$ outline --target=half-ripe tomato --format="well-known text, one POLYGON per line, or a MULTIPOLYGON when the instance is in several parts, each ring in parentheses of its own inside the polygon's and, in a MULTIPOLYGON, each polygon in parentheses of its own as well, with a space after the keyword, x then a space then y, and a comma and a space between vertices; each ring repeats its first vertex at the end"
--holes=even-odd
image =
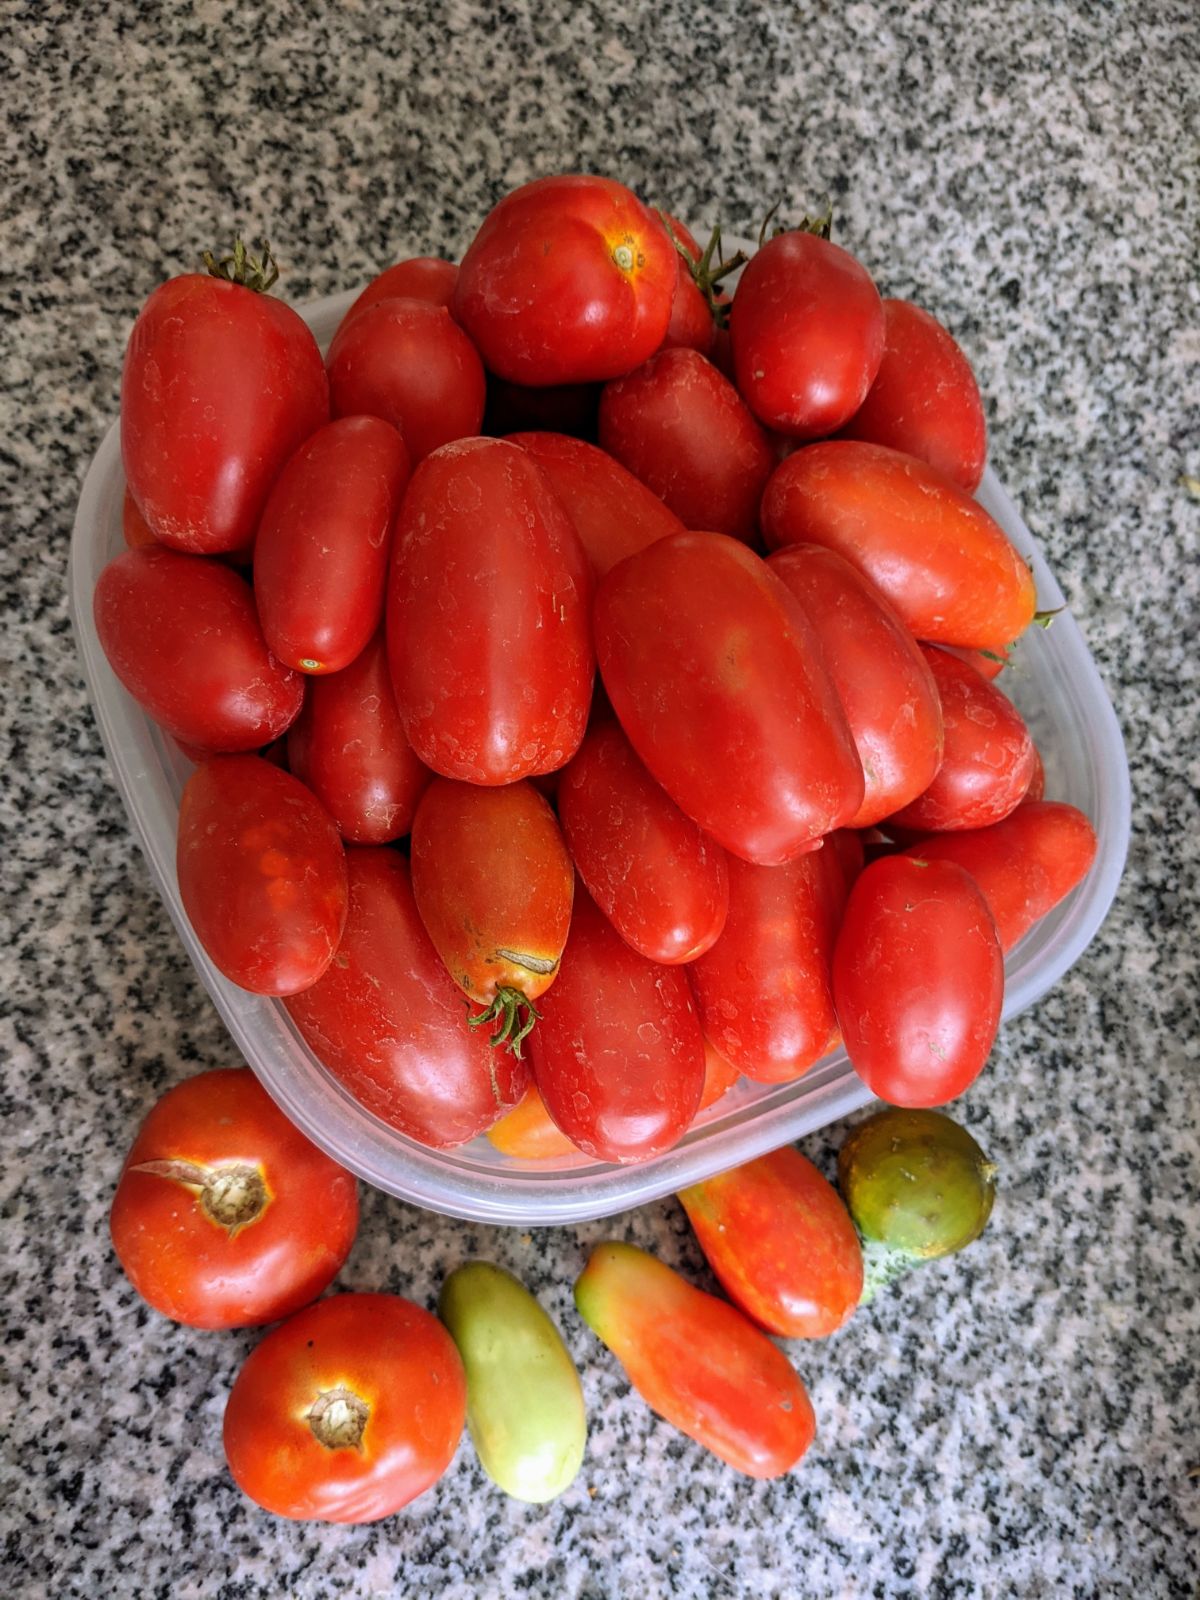
POLYGON ((283 1319, 319 1297, 342 1266, 354 1241, 358 1222, 357 1188, 353 1176, 318 1149, 291 1124, 247 1068, 208 1070, 168 1090, 147 1115, 127 1156, 113 1200, 109 1223, 116 1256, 135 1289, 154 1309, 179 1322, 205 1329, 245 1326, 283 1319))
POLYGON ((405 1135, 433 1148, 451 1148, 476 1136, 519 1100, 529 1081, 528 1067, 509 1053, 494 1051, 482 1031, 470 1029, 463 995, 448 974, 421 921, 412 892, 408 861, 395 850, 354 848, 347 853, 350 908, 337 958, 317 984, 286 1002, 288 1012, 318 1059, 366 1109, 405 1135))
POLYGON ((344 849, 329 814, 297 778, 255 755, 217 756, 199 765, 188 780, 179 805, 177 865, 180 897, 196 934, 213 963, 236 984, 257 994, 292 995, 315 984, 334 958, 347 916, 347 879, 344 849))
POLYGON ((586 555, 566 513, 531 458, 520 447, 500 440, 476 439, 445 447, 426 460, 414 475, 397 525, 387 607, 389 655, 397 704, 410 742, 420 758, 437 773, 478 784, 501 784, 561 767, 577 749, 586 725, 594 674, 589 611, 591 576, 586 555))
POLYGON ((380 301, 394 298, 423 300, 431 304, 450 308, 458 275, 458 265, 439 258, 416 257, 404 260, 385 269, 367 284, 344 315, 338 331, 359 314, 380 301))
POLYGON ((739 1070, 720 1053, 707 1037, 705 1037, 705 1080, 698 1111, 703 1111, 716 1104, 741 1077, 739 1070))
POLYGON ((489 371, 517 383, 539 386, 602 380, 625 373, 645 360, 660 346, 667 327, 677 280, 676 253, 658 218, 624 186, 610 179, 572 175, 537 179, 509 193, 489 213, 462 261, 453 304, 455 316, 473 339, 489 371))
POLYGON ((126 547, 132 549, 154 546, 158 543, 127 487, 123 495, 122 511, 122 526, 123 536, 126 547))
POLYGON ((434 1484, 450 1464, 462 1433, 466 1412, 466 1384, 462 1364, 451 1337, 434 1315, 396 1295, 355 1293, 332 1296, 303 1311, 266 1336, 245 1360, 228 1398, 222 1438, 229 1468, 240 1489, 265 1510, 287 1518, 343 1523, 369 1523, 394 1514, 434 1484))
POLYGON ((408 452, 399 433, 389 423, 370 415, 337 419, 314 434, 286 464, 268 498, 255 545, 253 583, 259 616, 269 647, 285 665, 313 674, 339 672, 359 655, 382 620, 391 531, 410 472, 408 452))
POLYGON ((668 327, 660 348, 691 348, 706 356, 710 355, 717 331, 712 312, 691 271, 687 261, 700 262, 702 251, 690 231, 673 216, 660 211, 659 215, 676 251, 677 280, 668 327), (680 251, 679 246, 684 248, 688 261, 680 251))
POLYGON ((522 1160, 541 1160, 579 1154, 577 1148, 559 1129, 550 1117, 535 1082, 531 1082, 521 1100, 488 1130, 486 1136, 491 1144, 501 1153, 522 1160))

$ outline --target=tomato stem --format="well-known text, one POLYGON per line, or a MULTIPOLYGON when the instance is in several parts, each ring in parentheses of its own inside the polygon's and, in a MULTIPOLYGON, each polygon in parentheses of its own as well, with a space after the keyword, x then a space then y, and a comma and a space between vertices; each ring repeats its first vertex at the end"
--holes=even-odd
POLYGON ((1046 629, 1050 627, 1056 617, 1068 609, 1065 604, 1056 608, 1036 611, 1032 619, 1032 623, 1037 626, 1046 629))
POLYGON ((504 986, 498 989, 495 996, 485 1010, 468 1018, 469 1025, 475 1027, 498 1023, 497 1029, 489 1038, 493 1047, 506 1046, 518 1060, 522 1058, 522 1044, 533 1028, 541 1014, 523 992, 515 988, 504 986))
MULTIPOLYGON (((798 223, 790 226, 781 225, 774 228, 771 237, 776 237, 786 232, 793 231, 809 233, 827 240, 831 238, 833 214, 832 201, 827 195, 821 210, 814 215, 805 214, 798 223)), ((768 228, 783 202, 781 197, 768 211, 761 224, 757 242, 760 249, 766 241, 768 228)))
POLYGON ((203 252, 202 261, 209 274, 223 280, 248 288, 257 293, 267 294, 279 278, 279 269, 267 241, 263 239, 261 255, 255 256, 249 254, 243 241, 237 237, 234 242, 232 253, 218 258, 209 250, 203 252))

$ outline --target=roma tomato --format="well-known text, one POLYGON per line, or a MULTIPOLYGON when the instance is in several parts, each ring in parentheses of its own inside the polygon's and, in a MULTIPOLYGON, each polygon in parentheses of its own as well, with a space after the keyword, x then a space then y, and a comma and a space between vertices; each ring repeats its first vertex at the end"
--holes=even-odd
POLYGON ((123 495, 122 511, 122 526, 123 536, 126 547, 132 549, 155 546, 158 542, 146 522, 127 487, 123 495))
POLYGON ((163 548, 147 547, 127 551, 103 569, 93 599, 95 627, 109 664, 125 688, 152 719, 185 744, 204 751, 243 752, 263 746, 285 732, 301 710, 305 680, 272 656, 260 627, 250 586, 228 567, 163 548))
POLYGON ((640 1160, 672 1147, 685 1132, 698 1108, 706 1072, 703 1039, 684 972, 648 961, 621 939, 581 886, 577 884, 569 934, 559 977, 543 1000, 540 1020, 531 1037, 531 1056, 538 1089, 553 1120, 575 1145, 597 1159, 620 1162, 640 1160))
POLYGON ((369 1523, 394 1514, 434 1484, 452 1461, 466 1418, 466 1384, 462 1364, 450 1335, 432 1315, 399 1295, 352 1293, 321 1300, 268 1334, 246 1359, 231 1390, 224 1414, 223 1441, 230 1472, 243 1492, 264 1509, 283 1517, 339 1523, 369 1523))
POLYGON ((418 801, 432 776, 409 746, 395 703, 382 630, 350 665, 329 676, 312 679, 301 715, 287 735, 289 769, 319 798, 345 840, 358 844, 381 845, 410 832, 418 801))
POLYGON ((596 722, 558 783, 558 811, 571 855, 590 894, 626 942, 650 960, 672 965, 693 960, 714 944, 724 927, 729 898, 726 853, 685 815, 647 771, 614 721, 596 722))
POLYGON ((433 1148, 452 1148, 478 1135, 519 1100, 528 1083, 528 1067, 506 1052, 494 1052, 483 1033, 469 1028, 461 992, 449 977, 421 921, 412 892, 408 863, 398 852, 386 849, 352 849, 347 856, 350 908, 337 958, 317 985, 285 1002, 291 1017, 319 1060, 366 1109, 405 1135, 433 1148))
POLYGON ((711 353, 717 331, 712 312, 687 262, 699 262, 703 254, 690 231, 674 217, 660 211, 661 220, 676 251, 677 280, 668 327, 660 348, 690 348, 707 357, 711 353), (686 252, 687 261, 680 251, 679 246, 686 252))
POLYGON ((739 1079, 740 1073, 734 1065, 725 1059, 707 1037, 705 1037, 705 1080, 698 1111, 703 1111, 716 1104, 739 1079))
POLYGON ((869 274, 851 254, 826 239, 798 230, 774 236, 746 264, 735 292, 729 321, 737 386, 753 414, 772 429, 804 440, 837 431, 860 408, 877 374, 884 352, 884 319, 881 299, 869 274))
POLYGON ((254 591, 263 632, 272 651, 286 665, 311 674, 336 673, 358 657, 382 620, 390 534, 410 472, 408 452, 396 428, 374 416, 343 417, 315 433, 286 464, 269 496, 259 528, 254 557, 254 591))
POLYGON ((1033 619, 1037 599, 1031 571, 999 526, 976 501, 926 463, 878 445, 848 440, 817 443, 792 454, 777 468, 767 486, 761 508, 762 531, 769 547, 798 542, 818 543, 838 551, 879 589, 917 639, 1003 651, 1033 619))
POLYGON ((509 193, 489 213, 462 261, 453 304, 455 315, 480 350, 488 370, 516 383, 535 386, 603 380, 624 373, 648 358, 660 345, 667 328, 677 280, 676 254, 657 217, 619 182, 591 176, 557 176, 532 181, 509 193))
POLYGON ((937 1107, 961 1094, 979 1074, 991 1050, 999 1024, 1003 990, 1003 957, 994 922, 984 897, 965 870, 951 862, 889 856, 868 864, 852 889, 834 952, 833 977, 835 1002, 847 1053, 855 1069, 875 1095, 894 1105, 913 1108, 937 1107))
POLYGON ((853 830, 872 826, 921 794, 933 781, 942 759, 943 737, 942 713, 934 678, 910 633, 875 587, 833 550, 813 545, 788 545, 771 555, 768 564, 797 599, 820 642, 823 656, 846 714, 863 769, 865 789, 862 805, 846 825, 853 830))
POLYGON ((347 875, 343 845, 328 814, 299 779, 255 755, 214 757, 198 766, 189 778, 180 803, 177 846, 177 870, 181 899, 193 928, 210 959, 231 981, 256 994, 293 995, 315 983, 333 960, 347 916, 347 875))
POLYGON ((486 1131, 488 1140, 501 1153, 522 1160, 540 1160, 578 1155, 578 1147, 561 1132, 550 1117, 535 1083, 531 1082, 519 1102, 486 1131))
POLYGON ((384 419, 399 429, 414 465, 445 443, 478 435, 483 417, 486 385, 484 370, 474 347, 445 307, 425 300, 393 298, 377 301, 342 323, 329 348, 327 360, 333 414, 338 417, 368 415, 384 419))
POLYGON ((863 1259, 856 1228, 835 1189, 797 1149, 786 1147, 679 1192, 678 1196, 710 1266, 734 1303, 769 1333, 788 1338, 821 1338, 833 1333, 847 1321, 859 1302, 863 1286, 863 1259))
POLYGON ((446 777, 494 786, 558 768, 569 759, 582 739, 591 699, 594 665, 588 612, 591 584, 588 562, 575 530, 538 468, 522 449, 505 441, 478 439, 444 447, 418 468, 405 499, 396 533, 387 607, 389 654, 397 705, 412 747, 425 764, 446 777))
POLYGON ((252 539, 268 492, 283 463, 329 416, 328 386, 320 351, 310 330, 293 309, 246 284, 266 282, 241 261, 247 283, 191 273, 166 282, 151 294, 133 326, 126 354, 121 387, 121 449, 127 485, 149 528, 162 543, 196 555, 237 550, 252 539))
POLYGON ((738 1471, 760 1479, 780 1476, 797 1464, 815 1437, 815 1418, 806 1389, 782 1351, 735 1307, 693 1287, 671 1268, 634 1246, 615 1241, 597 1245, 575 1286, 574 1298, 581 1316, 618 1359, 635 1389, 655 1412, 738 1471))
POLYGON ((711 529, 750 542, 755 535, 759 502, 776 460, 768 440, 731 383, 708 361, 693 349, 666 349, 634 371, 606 385, 599 406, 599 444, 654 492, 689 529, 711 529))
POLYGON ((387 299, 414 299, 449 308, 452 301, 458 274, 457 265, 439 258, 416 257, 404 260, 385 269, 369 282, 346 312, 338 331, 370 306, 387 299))
POLYGON ((863 801, 863 774, 848 724, 809 624, 785 585, 758 557, 734 539, 711 533, 687 533, 660 540, 614 567, 599 586, 594 615, 597 652, 606 692, 631 744, 649 770, 680 808, 727 849, 745 859, 771 864, 787 860, 854 815, 863 801))
POLYGON ((317 1299, 348 1257, 358 1226, 358 1197, 354 1178, 306 1139, 281 1112, 248 1068, 208 1070, 172 1088, 157 1102, 141 1126, 122 1169, 110 1213, 111 1240, 123 1270, 141 1297, 166 1317, 200 1328, 238 1327, 279 1320, 317 1299))
POLYGON ((949 332, 933 316, 912 303, 897 299, 883 300, 885 333, 882 361, 866 399, 842 430, 843 437, 874 442, 925 460, 970 495, 979 486, 986 460, 986 425, 979 390, 970 363, 949 332))

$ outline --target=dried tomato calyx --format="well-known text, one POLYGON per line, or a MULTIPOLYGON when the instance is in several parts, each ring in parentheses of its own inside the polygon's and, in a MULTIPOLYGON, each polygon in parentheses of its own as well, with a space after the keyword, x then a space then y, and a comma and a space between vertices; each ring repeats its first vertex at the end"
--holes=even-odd
POLYGON ((361 1442, 370 1414, 370 1407, 359 1395, 344 1386, 319 1393, 306 1417, 314 1437, 325 1447, 331 1450, 344 1448, 361 1449, 361 1442))
POLYGON ((262 1216, 271 1200, 261 1170, 256 1166, 245 1163, 230 1163, 212 1167, 185 1160, 162 1160, 136 1164, 131 1170, 167 1178, 193 1190, 203 1213, 211 1222, 227 1231, 230 1237, 262 1216))

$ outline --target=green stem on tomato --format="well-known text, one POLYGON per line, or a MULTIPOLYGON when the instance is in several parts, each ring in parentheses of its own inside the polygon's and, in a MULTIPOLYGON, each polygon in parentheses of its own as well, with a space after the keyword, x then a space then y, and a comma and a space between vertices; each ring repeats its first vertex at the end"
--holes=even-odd
POLYGON ((261 254, 257 256, 249 254, 243 241, 236 237, 231 254, 217 258, 212 251, 203 251, 202 261, 209 275, 248 288, 257 293, 267 294, 279 278, 279 269, 267 241, 263 240, 261 254))
POLYGON ((490 1042, 493 1047, 505 1046, 519 1059, 523 1058, 522 1044, 532 1030, 541 1014, 523 992, 511 987, 500 987, 488 1006, 481 1012, 467 1019, 471 1027, 499 1024, 490 1036, 490 1042))

